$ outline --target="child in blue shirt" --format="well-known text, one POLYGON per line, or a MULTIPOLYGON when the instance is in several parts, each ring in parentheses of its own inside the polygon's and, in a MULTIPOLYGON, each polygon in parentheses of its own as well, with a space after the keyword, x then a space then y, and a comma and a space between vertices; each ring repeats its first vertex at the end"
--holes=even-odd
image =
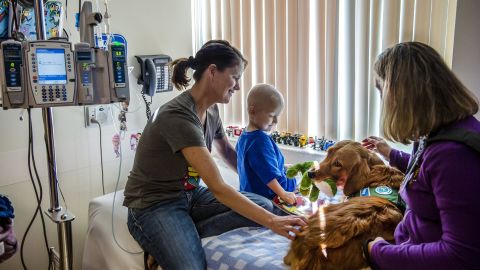
POLYGON ((296 180, 287 178, 285 171, 284 157, 276 144, 268 134, 277 123, 277 119, 284 107, 284 101, 282 95, 273 86, 266 84, 258 84, 251 89, 247 98, 247 104, 249 119, 248 125, 242 133, 236 145, 237 157, 237 167, 240 180, 240 190, 255 193, 271 199, 276 195, 289 204, 293 204, 297 201, 294 192, 296 186, 296 180))

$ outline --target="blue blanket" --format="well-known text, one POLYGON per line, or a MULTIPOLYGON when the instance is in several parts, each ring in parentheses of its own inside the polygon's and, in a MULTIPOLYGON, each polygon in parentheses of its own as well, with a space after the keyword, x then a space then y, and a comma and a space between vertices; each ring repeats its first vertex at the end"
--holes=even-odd
POLYGON ((204 245, 204 249, 206 254, 208 269, 214 270, 221 269, 221 270, 234 269, 254 270, 259 269, 290 269, 283 262, 283 257, 286 255, 290 245, 290 240, 274 233, 270 230, 265 228, 240 228, 225 233, 216 237, 204 245))

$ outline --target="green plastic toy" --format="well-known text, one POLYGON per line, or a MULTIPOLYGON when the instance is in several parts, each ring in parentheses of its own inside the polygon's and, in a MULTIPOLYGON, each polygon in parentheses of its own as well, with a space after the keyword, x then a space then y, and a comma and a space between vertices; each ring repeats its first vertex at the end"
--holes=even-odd
MULTIPOLYGON (((313 202, 317 201, 319 194, 320 190, 316 185, 312 183, 312 179, 308 176, 308 172, 314 167, 314 162, 310 161, 310 162, 299 163, 294 165, 287 169, 286 174, 287 178, 293 178, 299 173, 301 173, 302 177, 299 187, 299 191, 302 196, 309 196, 309 200, 313 202)), ((332 196, 336 194, 337 190, 336 184, 333 179, 329 179, 331 178, 321 181, 327 184, 332 193, 332 196)))

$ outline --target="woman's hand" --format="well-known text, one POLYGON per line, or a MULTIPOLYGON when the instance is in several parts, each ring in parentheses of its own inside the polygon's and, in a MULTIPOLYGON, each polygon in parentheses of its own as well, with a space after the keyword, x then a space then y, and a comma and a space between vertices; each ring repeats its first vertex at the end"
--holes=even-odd
POLYGON ((294 234, 299 232, 299 227, 307 225, 303 218, 292 216, 277 216, 271 213, 259 206, 237 191, 231 186, 224 182, 216 165, 206 147, 188 147, 181 150, 188 163, 197 170, 206 184, 217 200, 229 207, 234 211, 241 215, 266 227, 277 233, 290 239, 294 239, 294 234))
POLYGON ((280 198, 288 204, 290 205, 294 205, 296 202, 296 198, 295 193, 291 192, 284 192, 280 198))
POLYGON ((368 243, 368 252, 371 256, 371 250, 374 244, 380 241, 384 241, 385 240, 381 237, 376 237, 374 240, 368 243))
POLYGON ((362 146, 368 149, 376 152, 383 156, 385 160, 389 161, 390 153, 392 149, 387 143, 385 140, 379 137, 373 136, 368 137, 363 140, 362 141, 362 146))
POLYGON ((275 216, 271 219, 270 224, 268 227, 274 232, 288 238, 292 240, 294 239, 296 234, 300 232, 300 228, 307 225, 303 217, 294 216, 288 215, 290 216, 275 216))

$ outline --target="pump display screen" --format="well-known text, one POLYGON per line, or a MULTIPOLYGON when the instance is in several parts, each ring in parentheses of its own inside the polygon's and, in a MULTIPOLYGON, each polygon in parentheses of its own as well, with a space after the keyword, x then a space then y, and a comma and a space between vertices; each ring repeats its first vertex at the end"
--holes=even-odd
POLYGON ((112 61, 114 73, 114 79, 115 83, 125 83, 125 69, 124 64, 126 59, 125 58, 125 47, 122 45, 116 45, 111 47, 112 51, 112 61))
POLYGON ((38 78, 39 84, 67 84, 67 72, 65 62, 65 50, 60 48, 37 48, 36 51, 38 62, 38 78))
POLYGON ((82 52, 81 51, 77 52, 77 60, 80 61, 90 61, 92 60, 92 56, 90 51, 86 52, 82 52))
POLYGON ((21 66, 22 62, 21 53, 21 46, 16 44, 8 44, 3 49, 4 60, 5 76, 7 87, 21 87, 21 66))
POLYGON ((7 57, 20 57, 21 52, 18 48, 18 50, 12 49, 7 49, 5 50, 4 51, 4 56, 7 57))

